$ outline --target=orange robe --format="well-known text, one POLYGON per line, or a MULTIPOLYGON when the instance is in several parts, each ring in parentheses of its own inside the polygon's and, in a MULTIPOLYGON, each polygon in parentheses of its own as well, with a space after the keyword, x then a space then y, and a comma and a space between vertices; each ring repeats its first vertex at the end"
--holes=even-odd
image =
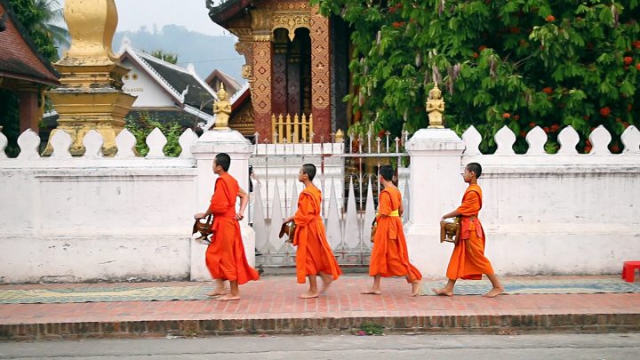
POLYGON ((214 219, 212 227, 213 233, 211 242, 206 251, 206 264, 213 278, 232 281, 238 281, 238 284, 244 284, 251 280, 259 280, 259 273, 249 265, 246 258, 239 223, 235 218, 236 214, 235 205, 239 190, 238 182, 230 174, 223 174, 216 181, 214 193, 211 199, 209 210, 213 215, 214 219))
POLYGON ((375 234, 373 247, 371 256, 369 274, 372 276, 379 275, 383 277, 400 276, 408 276, 408 282, 413 282, 422 278, 421 272, 409 262, 408 253, 401 217, 397 216, 381 216, 390 214, 394 211, 399 210, 402 200, 400 191, 395 188, 386 188, 380 193, 377 222, 377 229, 375 234))
POLYGON ((296 225, 296 230, 293 245, 297 246, 296 259, 297 283, 305 283, 307 275, 316 275, 320 272, 331 275, 335 281, 342 273, 337 263, 330 246, 326 238, 324 225, 320 215, 321 211, 321 191, 314 186, 310 185, 305 188, 299 197, 298 208, 293 219, 296 225))
POLYGON ((483 274, 494 274, 492 266, 489 260, 484 256, 485 242, 485 237, 483 228, 481 223, 477 216, 482 206, 482 189, 476 184, 471 184, 464 193, 461 206, 457 208, 457 212, 461 215, 461 231, 460 238, 453 251, 447 271, 447 278, 454 280, 461 278, 468 280, 481 280, 483 274))

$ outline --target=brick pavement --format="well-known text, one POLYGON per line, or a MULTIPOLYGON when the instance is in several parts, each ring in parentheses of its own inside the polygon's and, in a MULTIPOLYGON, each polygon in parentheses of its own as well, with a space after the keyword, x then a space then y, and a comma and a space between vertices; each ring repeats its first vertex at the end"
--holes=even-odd
MULTIPOLYGON (((241 287, 243 298, 237 302, 223 302, 215 300, 99 302, 49 304, 0 304, 0 339, 47 339, 87 337, 115 337, 202 336, 239 334, 356 333, 365 322, 385 327, 385 332, 406 333, 424 332, 429 333, 503 333, 555 331, 570 332, 620 332, 640 330, 640 293, 502 295, 492 300, 471 294, 449 298, 426 296, 412 298, 408 296, 409 288, 404 279, 383 279, 383 296, 361 295, 360 291, 370 286, 370 278, 363 276, 344 276, 331 287, 328 292, 317 299, 299 300, 296 295, 305 291, 306 285, 296 285, 294 276, 264 277, 241 287)), ((58 284, 54 285, 3 285, 0 289, 28 289, 87 286, 87 284, 58 284)), ((132 287, 159 286, 159 283, 123 284, 132 287)), ((188 286, 194 283, 160 283, 164 286, 188 286)), ((107 284, 92 284, 92 286, 110 286, 107 284)), ((503 280, 508 285, 509 277, 503 280)))

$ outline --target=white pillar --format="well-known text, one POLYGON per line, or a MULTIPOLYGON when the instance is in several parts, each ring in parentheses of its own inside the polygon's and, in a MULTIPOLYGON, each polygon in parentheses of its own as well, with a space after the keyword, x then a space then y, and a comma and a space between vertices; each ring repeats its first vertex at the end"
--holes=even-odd
POLYGON ((453 246, 449 243, 439 244, 439 221, 444 214, 455 209, 459 204, 465 188, 461 173, 461 157, 465 147, 464 143, 451 129, 421 129, 413 135, 407 144, 407 150, 411 157, 410 170, 410 183, 411 199, 410 218, 405 227, 410 260, 422 273, 426 277, 444 277, 453 246))
MULTIPOLYGON (((207 130, 192 147, 191 151, 196 159, 197 169, 197 197, 196 212, 202 212, 208 208, 215 184, 216 176, 212 170, 213 161, 218 153, 227 153, 231 159, 229 174, 237 180, 240 187, 248 193, 249 189, 248 171, 250 158, 254 150, 254 146, 236 130, 216 130, 207 130)), ((211 280, 211 276, 205 264, 205 257, 206 245, 201 245, 192 240, 191 253, 191 281, 211 280)), ((245 253, 249 264, 255 267, 255 231, 248 225, 247 208, 245 212, 245 217, 240 223, 245 253)))

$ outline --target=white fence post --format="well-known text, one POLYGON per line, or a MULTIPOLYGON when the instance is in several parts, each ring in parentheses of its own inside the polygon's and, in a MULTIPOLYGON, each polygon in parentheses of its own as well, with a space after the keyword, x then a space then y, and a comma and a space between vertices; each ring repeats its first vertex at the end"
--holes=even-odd
POLYGON ((464 189, 464 184, 461 177, 461 157, 465 147, 463 142, 451 129, 421 129, 413 135, 407 144, 407 150, 411 157, 410 174, 410 188, 412 192, 410 206, 410 218, 405 228, 410 260, 425 276, 443 276, 446 271, 446 266, 452 248, 439 243, 439 221, 442 215, 452 210, 458 205, 464 189))

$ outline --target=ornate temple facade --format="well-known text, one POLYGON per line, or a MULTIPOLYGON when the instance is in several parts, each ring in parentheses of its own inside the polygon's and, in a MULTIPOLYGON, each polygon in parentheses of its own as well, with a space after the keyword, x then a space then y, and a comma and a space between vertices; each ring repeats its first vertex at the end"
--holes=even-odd
MULTIPOLYGON (((246 60, 242 73, 249 83, 250 91, 251 115, 255 130, 261 138, 276 142, 310 142, 331 141, 331 136, 339 130, 345 131, 350 121, 347 106, 342 100, 349 90, 348 60, 349 48, 349 29, 340 18, 328 19, 322 16, 304 0, 228 0, 216 5, 207 0, 211 20, 238 36, 236 49, 246 60)), ((233 128, 235 116, 243 115, 243 123, 247 121, 247 106, 239 106, 243 113, 232 114, 230 123, 233 128)))

